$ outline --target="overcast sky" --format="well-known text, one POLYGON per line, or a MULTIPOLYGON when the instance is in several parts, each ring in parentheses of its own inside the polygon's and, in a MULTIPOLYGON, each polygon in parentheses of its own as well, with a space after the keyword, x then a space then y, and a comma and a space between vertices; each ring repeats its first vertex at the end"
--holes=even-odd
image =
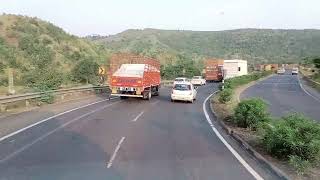
POLYGON ((92 34, 108 35, 118 33, 127 29, 139 29, 148 28, 169 29, 192 30, 210 31, 243 28, 265 28, 288 29, 320 29, 320 0, 112 0, 8 0, 0 0, 0 13, 18 14, 38 17, 51 22, 61 27, 69 33, 81 36, 92 34))

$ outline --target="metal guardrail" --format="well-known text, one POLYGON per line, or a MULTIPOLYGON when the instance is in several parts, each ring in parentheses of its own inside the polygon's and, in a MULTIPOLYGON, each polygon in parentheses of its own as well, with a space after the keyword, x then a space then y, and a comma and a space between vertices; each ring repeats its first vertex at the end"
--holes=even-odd
POLYGON ((300 69, 300 74, 302 74, 302 76, 306 78, 308 81, 317 85, 320 85, 320 82, 315 81, 313 80, 302 71, 300 69))
POLYGON ((29 93, 18 95, 14 95, 2 97, 0 97, 0 104, 5 104, 23 100, 26 100, 38 98, 45 94, 51 93, 55 95, 59 95, 71 93, 78 92, 89 91, 102 89, 110 87, 108 85, 104 85, 102 86, 98 86, 82 87, 78 87, 65 89, 61 89, 48 91, 43 92, 29 93))
POLYGON ((318 85, 320 85, 320 83, 311 79, 309 79, 310 81, 318 85))
MULTIPOLYGON (((49 91, 41 92, 29 93, 17 95, 13 95, 0 97, 0 105, 4 105, 10 103, 16 102, 18 101, 29 100, 39 98, 43 95, 46 94, 51 93, 54 95, 60 95, 78 92, 89 91, 102 89, 107 88, 110 86, 108 85, 104 85, 100 86, 96 86, 84 87, 79 87, 64 89, 53 90, 49 91)), ((166 86, 172 86, 173 82, 173 80, 163 80, 161 83, 161 85, 166 86)))
POLYGON ((172 86, 173 84, 173 80, 163 80, 162 82, 161 80, 161 85, 164 86, 172 86))

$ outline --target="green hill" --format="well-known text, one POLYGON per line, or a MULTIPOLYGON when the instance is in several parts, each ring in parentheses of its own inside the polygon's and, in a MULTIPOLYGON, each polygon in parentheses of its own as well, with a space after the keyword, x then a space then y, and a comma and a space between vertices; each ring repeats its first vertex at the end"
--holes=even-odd
POLYGON ((286 62, 299 62, 303 57, 316 56, 320 54, 320 30, 283 30, 261 29, 245 29, 221 31, 185 31, 167 30, 146 29, 142 30, 128 30, 113 36, 90 38, 94 41, 105 43, 106 47, 114 50, 135 52, 159 58, 165 61, 176 56, 177 54, 181 54, 189 58, 194 59, 206 57, 212 57, 228 59, 235 58, 247 59, 250 63, 273 62, 277 63, 286 62))
POLYGON ((81 75, 86 73, 81 72, 81 66, 86 66, 96 68, 97 65, 106 63, 106 59, 110 56, 110 52, 106 47, 76 36, 70 35, 61 29, 48 22, 43 21, 37 18, 32 18, 23 16, 9 15, 0 15, 0 86, 7 86, 7 77, 6 72, 8 68, 13 68, 14 72, 14 78, 15 85, 21 85, 39 89, 49 89, 56 88, 63 85, 78 83, 89 81, 93 83, 95 78, 94 75, 89 79, 81 75))

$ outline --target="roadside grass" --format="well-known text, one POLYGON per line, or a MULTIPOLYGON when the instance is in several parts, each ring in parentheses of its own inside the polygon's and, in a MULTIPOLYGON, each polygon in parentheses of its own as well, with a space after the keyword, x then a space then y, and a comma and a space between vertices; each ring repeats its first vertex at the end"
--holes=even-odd
MULTIPOLYGON (((33 92, 32 89, 24 86, 14 86, 14 90, 16 91, 16 94, 20 94, 33 92)), ((8 92, 8 87, 6 86, 0 86, 0 96, 6 96, 8 92)))

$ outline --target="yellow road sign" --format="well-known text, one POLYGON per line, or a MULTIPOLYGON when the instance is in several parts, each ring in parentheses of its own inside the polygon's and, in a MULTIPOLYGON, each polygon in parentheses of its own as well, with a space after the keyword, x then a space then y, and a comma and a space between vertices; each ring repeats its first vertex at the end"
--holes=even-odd
POLYGON ((106 72, 104 67, 99 67, 99 73, 100 75, 104 75, 105 73, 106 72))

